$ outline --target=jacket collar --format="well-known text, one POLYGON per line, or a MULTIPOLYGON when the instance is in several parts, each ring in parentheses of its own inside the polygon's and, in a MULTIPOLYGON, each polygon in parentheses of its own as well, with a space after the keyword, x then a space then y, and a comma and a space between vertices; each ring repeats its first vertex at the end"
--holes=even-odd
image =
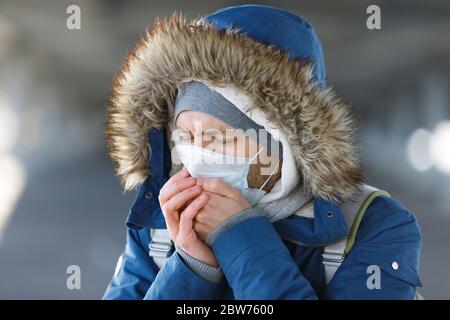
POLYGON ((158 198, 159 192, 168 179, 171 166, 171 155, 167 140, 166 129, 150 129, 148 133, 148 141, 153 147, 154 152, 151 153, 148 162, 148 167, 152 170, 144 183, 140 186, 134 203, 130 209, 126 223, 128 227, 134 229, 149 228, 147 229, 155 228, 157 229, 166 228, 164 217, 160 207, 158 198))
POLYGON ((312 245, 314 246, 323 245, 330 243, 342 238, 348 234, 349 229, 341 212, 340 206, 335 203, 316 196, 314 199, 314 218, 310 218, 294 215, 278 221, 273 224, 278 233, 284 238, 296 241, 305 245, 305 246, 312 245))

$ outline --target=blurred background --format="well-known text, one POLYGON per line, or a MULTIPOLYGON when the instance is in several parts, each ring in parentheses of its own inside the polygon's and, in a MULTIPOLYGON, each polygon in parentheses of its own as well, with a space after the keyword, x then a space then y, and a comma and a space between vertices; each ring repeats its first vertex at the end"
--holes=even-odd
MULTIPOLYGON (((123 194, 107 154, 103 133, 107 95, 114 73, 119 70, 122 59, 156 16, 165 16, 178 9, 191 17, 207 14, 225 6, 246 3, 241 1, 46 1, 0 0, 0 298, 49 299, 100 299, 113 274, 116 262, 125 245, 125 219, 136 194, 123 194), (81 290, 67 290, 66 285, 66 267, 77 264, 81 269, 81 290), (79 5, 81 12, 81 30, 68 30, 66 8, 73 4, 79 5)), ((302 15, 312 23, 323 43, 327 65, 329 83, 352 104, 359 115, 361 148, 364 162, 364 170, 370 184, 386 190, 405 204, 417 217, 422 228, 424 243, 420 272, 423 284, 422 293, 428 299, 450 299, 450 118, 450 43, 448 33, 450 29, 450 1, 369 1, 299 0, 295 1, 251 1, 285 8, 302 15), (367 30, 366 25, 366 7, 375 3, 381 7, 381 30, 367 30)))

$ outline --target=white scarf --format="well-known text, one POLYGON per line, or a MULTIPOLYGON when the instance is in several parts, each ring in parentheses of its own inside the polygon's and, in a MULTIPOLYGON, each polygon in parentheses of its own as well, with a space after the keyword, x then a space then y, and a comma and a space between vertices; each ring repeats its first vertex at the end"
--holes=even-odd
POLYGON ((272 223, 285 218, 293 214, 295 214, 309 218, 313 218, 314 214, 313 209, 313 198, 311 194, 304 191, 300 182, 289 194, 279 199, 268 202, 260 202, 255 205, 255 207, 261 208, 272 223))

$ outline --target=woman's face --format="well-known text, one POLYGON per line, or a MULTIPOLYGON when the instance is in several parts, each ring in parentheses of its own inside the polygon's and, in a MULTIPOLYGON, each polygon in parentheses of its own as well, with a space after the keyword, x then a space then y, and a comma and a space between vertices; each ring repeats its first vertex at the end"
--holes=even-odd
MULTIPOLYGON (((226 123, 212 116, 202 112, 186 110, 181 112, 178 116, 176 123, 176 129, 173 138, 178 143, 187 143, 192 144, 198 147, 205 148, 215 152, 233 156, 252 158, 264 147, 247 135, 242 130, 233 128, 226 123)), ((279 163, 278 171, 272 176, 262 190, 270 191, 275 183, 281 177, 281 161, 278 157, 269 154, 263 149, 251 164, 247 179, 249 186, 253 188, 260 188, 279 163)))

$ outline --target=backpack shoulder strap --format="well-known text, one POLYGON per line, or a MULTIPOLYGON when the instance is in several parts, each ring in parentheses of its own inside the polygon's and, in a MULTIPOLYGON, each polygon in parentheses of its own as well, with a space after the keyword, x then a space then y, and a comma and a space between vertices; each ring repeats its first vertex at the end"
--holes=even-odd
POLYGON ((353 198, 345 200, 341 205, 341 212, 347 225, 349 228, 349 232, 348 236, 340 240, 325 247, 322 256, 322 260, 325 271, 326 284, 328 285, 331 281, 335 273, 353 247, 358 229, 365 212, 373 200, 380 195, 389 195, 386 191, 380 190, 372 186, 367 185, 363 185, 353 198))
POLYGON ((153 260, 158 267, 158 268, 162 268, 165 262, 170 256, 173 243, 169 236, 168 229, 150 229, 150 235, 151 241, 149 245, 149 256, 153 258, 153 260))

